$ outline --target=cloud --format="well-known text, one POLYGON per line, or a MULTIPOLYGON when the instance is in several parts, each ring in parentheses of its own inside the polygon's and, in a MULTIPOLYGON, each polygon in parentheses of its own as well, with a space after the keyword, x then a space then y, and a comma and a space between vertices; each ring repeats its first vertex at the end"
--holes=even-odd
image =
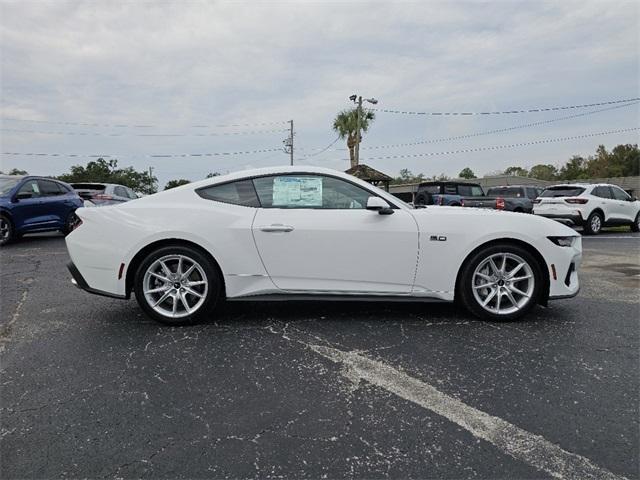
MULTIPOLYGON (((1 106, 5 117, 79 123, 154 124, 163 132, 193 133, 192 124, 257 123, 295 119, 298 146, 310 148, 327 146, 335 137, 330 127, 335 112, 350 105, 346 97, 355 92, 379 98, 381 107, 423 110, 476 110, 573 104, 638 96, 639 74, 638 3, 618 3, 614 9, 606 2, 424 2, 420 3, 194 2, 84 2, 6 2, 1 4, 2 86, 1 106)), ((196 176, 249 164, 257 166, 288 162, 286 155, 267 154, 218 160, 162 161, 149 159, 148 154, 248 150, 281 146, 283 135, 141 138, 130 129, 56 126, 57 130, 110 133, 130 132, 132 136, 67 136, 1 131, 3 151, 49 151, 63 153, 113 153, 139 168, 154 164, 159 172, 192 172, 196 176)), ((397 161, 377 160, 374 166, 393 174, 405 167, 431 175, 442 172, 455 174, 467 164, 480 173, 514 163, 529 164, 539 161, 562 161, 572 153, 589 154, 599 142, 633 141, 637 136, 629 135, 497 153, 397 161)), ((366 141, 372 144, 400 143, 421 138, 435 138, 513 125, 515 118, 417 119, 380 113, 366 141)), ((398 149, 398 154, 506 143, 638 125, 638 109, 623 109, 574 121, 452 144, 398 149)), ((32 172, 60 173, 75 161, 71 159, 30 159, 2 156, 3 167, 26 165, 32 172)), ((312 160, 341 168, 345 153, 330 150, 312 160)), ((46 125, 3 120, 2 128, 44 130, 46 125)))

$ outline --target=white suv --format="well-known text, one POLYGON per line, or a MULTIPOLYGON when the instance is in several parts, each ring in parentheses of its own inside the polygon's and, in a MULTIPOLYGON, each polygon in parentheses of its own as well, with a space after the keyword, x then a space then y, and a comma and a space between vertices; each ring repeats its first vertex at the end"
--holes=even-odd
POLYGON ((632 231, 636 232, 640 231, 640 203, 637 199, 630 196, 617 186, 608 184, 570 184, 548 187, 534 202, 533 214, 554 219, 570 225, 582 226, 586 234, 598 234, 604 226, 630 225, 632 231))

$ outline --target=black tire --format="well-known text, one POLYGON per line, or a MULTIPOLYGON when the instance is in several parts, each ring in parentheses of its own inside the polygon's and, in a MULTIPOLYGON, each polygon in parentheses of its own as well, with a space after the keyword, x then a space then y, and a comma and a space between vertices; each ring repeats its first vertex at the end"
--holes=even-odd
POLYGON ((418 194, 416 198, 415 203, 417 205, 432 205, 433 203, 433 199, 431 195, 427 192, 423 192, 419 194, 418 194))
POLYGON ((602 227, 604 220, 602 214, 595 211, 590 214, 585 223, 583 228, 585 234, 590 235, 596 235, 600 233, 602 229, 602 227))
MULTIPOLYGON (((177 245, 171 245, 157 249, 146 256, 137 269, 134 280, 134 292, 139 305, 148 316, 159 322, 167 325, 178 326, 189 325, 205 319, 213 310, 219 302, 222 290, 222 280, 218 269, 208 257, 200 251, 189 246, 177 245), (178 304, 182 304, 183 316, 175 318, 163 314, 156 310, 148 301, 144 291, 144 284, 147 271, 158 259, 179 255, 191 262, 195 262, 200 266, 202 273, 199 277, 207 282, 206 292, 203 297, 203 301, 193 313, 187 314, 182 301, 178 304)), ((181 294, 177 293, 182 291, 182 285, 178 290, 179 280, 175 279, 170 289, 176 295, 183 295, 186 299, 187 293, 181 294)), ((170 296, 160 303, 160 309, 170 301, 172 306, 179 301, 176 297, 170 296)), ((156 280, 162 286, 168 286, 168 283, 156 280)), ((168 263, 169 270, 175 275, 170 263, 168 263)), ((164 295, 161 291, 158 296, 164 295)), ((202 289, 197 293, 203 293, 202 289)))
POLYGON ((79 219, 75 212, 71 212, 67 217, 65 224, 61 230, 62 233, 66 236, 73 231, 74 228, 79 219))
POLYGON ((9 217, 3 214, 0 214, 0 246, 3 246, 13 241, 17 238, 13 224, 9 217))
POLYGON ((518 207, 519 208, 514 209, 513 211, 516 213, 524 213, 524 210, 523 209, 518 207))
MULTIPOLYGON (((538 302, 543 283, 543 269, 536 258, 526 249, 510 243, 501 243, 485 247, 473 254, 463 265, 457 292, 462 303, 469 312, 483 320, 498 321, 511 321, 516 320, 527 314, 538 302), (509 313, 494 313, 484 308, 474 294, 474 274, 477 268, 488 258, 499 254, 507 254, 518 257, 527 263, 532 273, 533 285, 529 297, 521 296, 518 300, 519 304, 522 300, 522 304, 516 311, 509 313)), ((509 282, 503 282, 498 288, 509 288, 509 282)), ((522 287, 521 283, 513 282, 513 286, 522 287)))

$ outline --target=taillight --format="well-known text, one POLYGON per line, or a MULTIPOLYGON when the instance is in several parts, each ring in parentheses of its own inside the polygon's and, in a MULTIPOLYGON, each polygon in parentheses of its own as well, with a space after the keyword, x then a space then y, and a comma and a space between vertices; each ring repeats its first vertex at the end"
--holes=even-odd
POLYGON ((100 194, 96 195, 92 198, 103 200, 112 200, 113 198, 112 196, 104 194, 100 194))
POLYGON ((438 205, 442 206, 444 203, 444 199, 441 195, 438 199, 438 205))
POLYGON ((496 209, 503 210, 505 207, 505 202, 503 198, 498 197, 496 200, 496 209))
POLYGON ((76 219, 71 225, 71 231, 73 231, 75 230, 83 224, 82 220, 78 217, 76 215, 76 219))
POLYGON ((465 203, 464 199, 461 198, 460 202, 462 207, 464 207, 465 203))
POLYGON ((584 198, 568 198, 563 200, 566 201, 564 202, 571 204, 586 204, 588 201, 588 199, 584 198))

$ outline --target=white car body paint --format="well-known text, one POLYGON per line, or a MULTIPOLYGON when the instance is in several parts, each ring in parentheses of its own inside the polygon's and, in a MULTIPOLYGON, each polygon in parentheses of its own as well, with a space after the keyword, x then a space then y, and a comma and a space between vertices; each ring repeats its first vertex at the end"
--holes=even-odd
POLYGON ((550 280, 550 297, 574 296, 579 287, 576 271, 569 286, 563 282, 572 262, 578 268, 581 258, 581 242, 579 237, 572 247, 560 247, 549 241, 548 236, 577 236, 576 232, 562 224, 537 216, 491 210, 444 207, 412 208, 386 192, 344 173, 324 168, 305 167, 276 167, 240 172, 196 182, 118 205, 99 208, 82 208, 75 211, 84 223, 65 238, 73 263, 92 290, 116 296, 127 296, 125 278, 134 274, 129 267, 134 256, 143 248, 157 241, 174 239, 192 242, 207 250, 217 260, 224 277, 226 296, 232 298, 274 293, 315 293, 357 295, 388 295, 426 297, 448 301, 453 300, 457 275, 466 257, 475 249, 486 242, 504 239, 518 240, 532 246, 543 257, 550 280), (268 175, 290 173, 332 176, 356 184, 397 207, 391 216, 364 209, 347 209, 341 210, 258 208, 229 204, 202 198, 195 189, 240 179, 268 175), (262 231, 263 227, 277 224, 292 227, 291 231, 262 231), (557 279, 552 278, 550 265, 555 264, 557 279), (124 264, 124 275, 119 276, 120 264, 124 264))

